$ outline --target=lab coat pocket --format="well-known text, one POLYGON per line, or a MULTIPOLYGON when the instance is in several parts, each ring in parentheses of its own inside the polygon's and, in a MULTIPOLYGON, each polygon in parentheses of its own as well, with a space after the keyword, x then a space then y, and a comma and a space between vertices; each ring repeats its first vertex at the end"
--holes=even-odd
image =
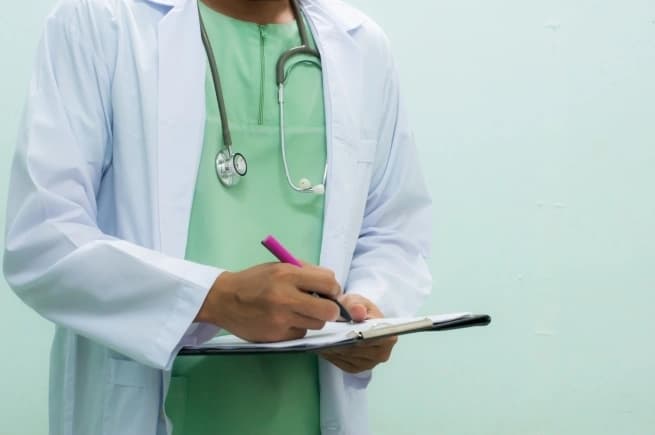
POLYGON ((356 144, 355 150, 356 162, 356 184, 364 198, 368 196, 375 160, 377 141, 370 139, 360 139, 356 144))
POLYGON ((377 142, 374 140, 360 139, 355 146, 355 165, 350 188, 351 202, 350 206, 351 216, 347 236, 351 238, 355 238, 359 235, 372 177, 376 151, 377 142))
POLYGON ((160 398, 159 390, 161 377, 159 370, 140 364, 134 361, 114 358, 107 358, 107 380, 103 419, 103 435, 134 435, 155 434, 157 430, 160 398))

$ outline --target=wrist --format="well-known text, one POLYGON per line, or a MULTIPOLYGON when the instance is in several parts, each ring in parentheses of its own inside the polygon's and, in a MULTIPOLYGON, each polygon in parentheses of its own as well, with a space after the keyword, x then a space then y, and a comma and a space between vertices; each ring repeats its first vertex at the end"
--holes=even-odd
POLYGON ((228 271, 224 271, 218 276, 209 290, 195 320, 198 322, 209 323, 220 326, 221 321, 220 308, 222 304, 220 302, 221 298, 227 293, 228 289, 232 287, 229 283, 234 273, 228 271))

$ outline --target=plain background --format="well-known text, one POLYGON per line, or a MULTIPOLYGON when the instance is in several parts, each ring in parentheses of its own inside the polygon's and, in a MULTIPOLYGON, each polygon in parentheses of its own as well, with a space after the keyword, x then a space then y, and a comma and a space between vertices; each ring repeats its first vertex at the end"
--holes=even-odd
MULTIPOLYGON (((397 346, 393 360, 376 371, 371 388, 371 418, 375 434, 576 435, 655 434, 655 323, 653 319, 655 278, 655 8, 653 0, 496 0, 417 0, 404 2, 352 0, 385 27, 394 48, 427 179, 435 201, 433 271, 435 278, 434 293, 423 312, 475 311, 491 313, 495 321, 489 328, 407 337, 397 346)), ((46 435, 48 352, 53 328, 19 301, 3 282, 0 292, 0 435, 46 435)), ((0 206, 4 210, 8 171, 36 45, 44 18, 54 0, 5 1, 0 18, 0 206)))

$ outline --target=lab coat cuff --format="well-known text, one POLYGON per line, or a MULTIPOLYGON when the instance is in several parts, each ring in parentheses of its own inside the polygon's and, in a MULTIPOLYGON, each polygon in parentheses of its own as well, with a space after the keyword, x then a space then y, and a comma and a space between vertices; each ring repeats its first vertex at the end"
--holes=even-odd
POLYGON ((347 384, 352 387, 356 389, 363 389, 367 388, 372 378, 373 370, 368 370, 354 374, 348 373, 344 373, 344 378, 347 384))
POLYGON ((161 332, 155 341, 156 360, 162 362, 161 369, 170 370, 180 349, 185 346, 198 344, 214 336, 219 329, 215 326, 203 323, 193 323, 209 291, 222 270, 206 266, 194 264, 185 276, 185 280, 180 286, 177 293, 175 305, 162 328, 161 332))
POLYGON ((216 336, 221 329, 215 325, 210 323, 195 323, 191 326, 195 326, 193 333, 188 336, 189 340, 189 343, 184 345, 191 345, 196 346, 204 343, 216 336))
POLYGON ((178 344, 179 347, 190 346, 196 346, 202 344, 215 336, 219 332, 220 328, 213 324, 200 322, 191 324, 178 344))
POLYGON ((167 371, 171 371, 176 358, 182 348, 188 346, 197 346, 204 343, 217 335, 221 328, 209 323, 193 323, 188 329, 173 351, 167 363, 163 369, 167 371))

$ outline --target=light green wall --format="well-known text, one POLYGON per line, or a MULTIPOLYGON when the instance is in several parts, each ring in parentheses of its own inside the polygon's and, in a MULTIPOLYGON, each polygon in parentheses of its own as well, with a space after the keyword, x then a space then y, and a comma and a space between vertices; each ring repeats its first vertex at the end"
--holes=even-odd
MULTIPOLYGON (((8 288, 4 279, 0 280, 0 435, 47 435, 47 389, 49 348, 52 335, 52 327, 21 302, 8 288)), ((0 14, 0 228, 0 242, 4 247, 4 219, 8 174, 23 103, 27 90, 33 58, 43 19, 47 11, 55 3, 51 0, 30 0, 26 1, 4 1, 0 14)))
POLYGON ((466 331, 403 340, 392 363, 378 371, 371 389, 375 434, 524 435, 655 435, 655 294, 655 3, 651 0, 598 1, 454 0, 397 2, 358 0, 357 5, 371 13, 391 36, 435 204, 434 254, 431 263, 436 279, 435 291, 425 311, 473 310, 492 313, 495 322, 488 330, 466 331), (412 4, 411 11, 402 11, 399 4, 412 4))
MULTIPOLYGON (((655 127, 655 3, 651 0, 601 1, 472 0, 391 2, 352 0, 382 24, 392 39, 404 84, 404 89, 435 203, 434 255, 430 263, 436 278, 435 292, 424 312, 471 310, 494 315, 493 327, 402 339, 391 362, 377 371, 371 389, 371 412, 375 434, 522 435, 655 434, 655 360, 653 308, 655 304, 655 127)), ((3 347, 0 372, 0 435, 37 435, 46 433, 47 359, 51 327, 26 308, 3 286, 0 296, 0 328, 3 347)), ((31 0, 27 2, 7 2, 0 17, 0 96, 0 202, 4 203, 7 169, 40 23, 52 0, 31 0)))

